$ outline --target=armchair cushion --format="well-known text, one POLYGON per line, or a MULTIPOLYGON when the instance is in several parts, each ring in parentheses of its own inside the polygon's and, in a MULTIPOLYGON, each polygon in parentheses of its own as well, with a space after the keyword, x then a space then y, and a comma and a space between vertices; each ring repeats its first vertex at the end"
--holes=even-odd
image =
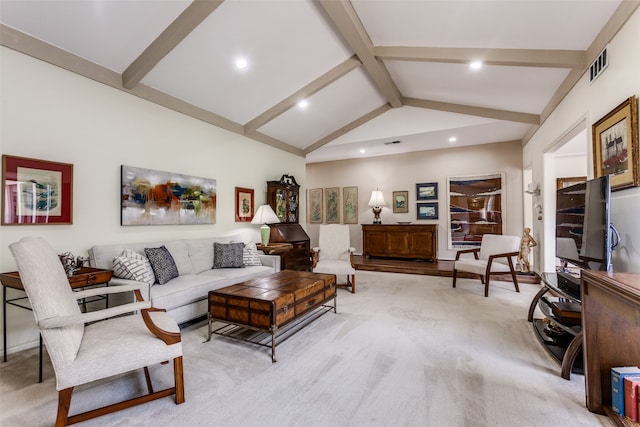
POLYGON ((158 248, 144 248, 145 252, 149 260, 158 283, 162 285, 166 283, 170 280, 179 276, 178 270, 171 254, 167 248, 164 245, 158 248))

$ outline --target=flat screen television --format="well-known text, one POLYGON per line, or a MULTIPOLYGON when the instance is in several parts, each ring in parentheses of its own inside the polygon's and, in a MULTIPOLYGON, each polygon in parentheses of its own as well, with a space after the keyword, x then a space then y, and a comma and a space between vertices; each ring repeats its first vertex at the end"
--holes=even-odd
POLYGON ((612 247, 611 241, 610 206, 610 187, 609 176, 607 175, 557 190, 556 205, 556 255, 563 263, 565 267, 569 263, 584 269, 610 271, 612 247))

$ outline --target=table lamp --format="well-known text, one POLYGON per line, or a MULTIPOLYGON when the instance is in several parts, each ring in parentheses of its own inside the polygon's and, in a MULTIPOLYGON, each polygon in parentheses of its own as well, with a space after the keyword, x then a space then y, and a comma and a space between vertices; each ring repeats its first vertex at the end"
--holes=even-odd
POLYGON ((258 209, 253 218, 251 222, 253 224, 263 224, 260 229, 262 245, 266 246, 269 242, 270 232, 270 227, 266 224, 275 223, 281 222, 269 204, 265 205, 261 205, 258 209))
POLYGON ((374 214, 373 224, 381 224, 380 214, 383 206, 387 206, 384 200, 382 191, 377 189, 372 192, 371 198, 368 204, 369 207, 371 207, 374 214))

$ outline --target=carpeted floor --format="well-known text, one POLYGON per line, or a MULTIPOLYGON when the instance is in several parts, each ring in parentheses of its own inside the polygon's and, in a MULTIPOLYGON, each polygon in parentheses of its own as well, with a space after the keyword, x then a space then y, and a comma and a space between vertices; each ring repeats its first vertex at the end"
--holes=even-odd
MULTIPOLYGON (((462 279, 454 290, 450 278, 374 272, 357 272, 357 294, 339 290, 337 314, 327 313, 277 348, 278 362, 272 364, 269 349, 214 336, 210 342, 205 343, 207 326, 202 322, 183 329, 186 403, 176 406, 170 397, 86 422, 86 426, 490 426, 613 426, 607 418, 590 413, 585 407, 584 377, 573 374, 569 382, 559 376, 560 367, 543 349, 526 319, 528 307, 540 285, 521 284, 521 293, 515 293, 512 283, 498 282, 492 285, 489 298, 483 298, 483 288, 478 281, 462 279)), ((37 426, 54 425, 57 397, 51 365, 45 361, 45 381, 37 384, 37 349, 12 355, 0 368, 0 426, 37 426)), ((143 386, 143 376, 139 374, 119 378, 116 382, 106 382, 78 388, 74 395, 71 412, 76 413, 130 394, 143 386)), ((171 365, 153 367, 152 375, 158 387, 169 383, 172 373, 171 365)))

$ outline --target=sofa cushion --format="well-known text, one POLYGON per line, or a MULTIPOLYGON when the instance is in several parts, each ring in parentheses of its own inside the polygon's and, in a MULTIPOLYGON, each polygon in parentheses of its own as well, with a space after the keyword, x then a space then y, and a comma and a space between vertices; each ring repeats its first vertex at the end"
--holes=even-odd
POLYGON ((186 242, 190 259, 193 267, 193 274, 197 274, 207 270, 212 269, 214 256, 214 242, 224 243, 228 243, 233 240, 238 241, 242 239, 238 236, 219 236, 200 239, 187 239, 186 242))
POLYGON ((129 249, 123 251, 122 256, 114 258, 113 265, 113 273, 115 277, 134 280, 152 285, 156 279, 151 264, 145 256, 129 249))
POLYGON ((179 276, 178 270, 176 266, 175 262, 168 249, 164 245, 158 248, 145 248, 145 252, 153 269, 155 275, 158 283, 162 285, 166 283, 170 280, 179 276))
POLYGON ((178 271, 179 275, 194 274, 194 271, 191 260, 189 256, 189 252, 187 242, 184 240, 170 240, 162 243, 168 250, 172 256, 178 271))
POLYGON ((226 244, 215 242, 214 245, 214 252, 213 267, 214 269, 225 268, 240 268, 244 266, 243 261, 244 244, 240 242, 236 243, 226 243, 226 244))
POLYGON ((200 277, 209 277, 224 278, 228 285, 235 284, 256 278, 267 277, 273 274, 273 268, 264 266, 249 266, 244 268, 211 269, 198 275, 200 277))
POLYGON ((260 257, 260 253, 257 249, 255 242, 252 241, 244 245, 243 256, 243 262, 245 266, 260 266, 262 265, 260 257))
MULTIPOLYGON (((173 279, 164 286, 153 286, 151 289, 151 302, 154 307, 170 310, 207 298, 209 291, 221 288, 230 284, 227 278, 213 274, 209 275, 199 274, 197 275, 189 275, 179 276, 173 279)), ((209 272, 224 271, 208 269, 209 272)), ((202 313, 206 315, 206 311, 202 313)))

